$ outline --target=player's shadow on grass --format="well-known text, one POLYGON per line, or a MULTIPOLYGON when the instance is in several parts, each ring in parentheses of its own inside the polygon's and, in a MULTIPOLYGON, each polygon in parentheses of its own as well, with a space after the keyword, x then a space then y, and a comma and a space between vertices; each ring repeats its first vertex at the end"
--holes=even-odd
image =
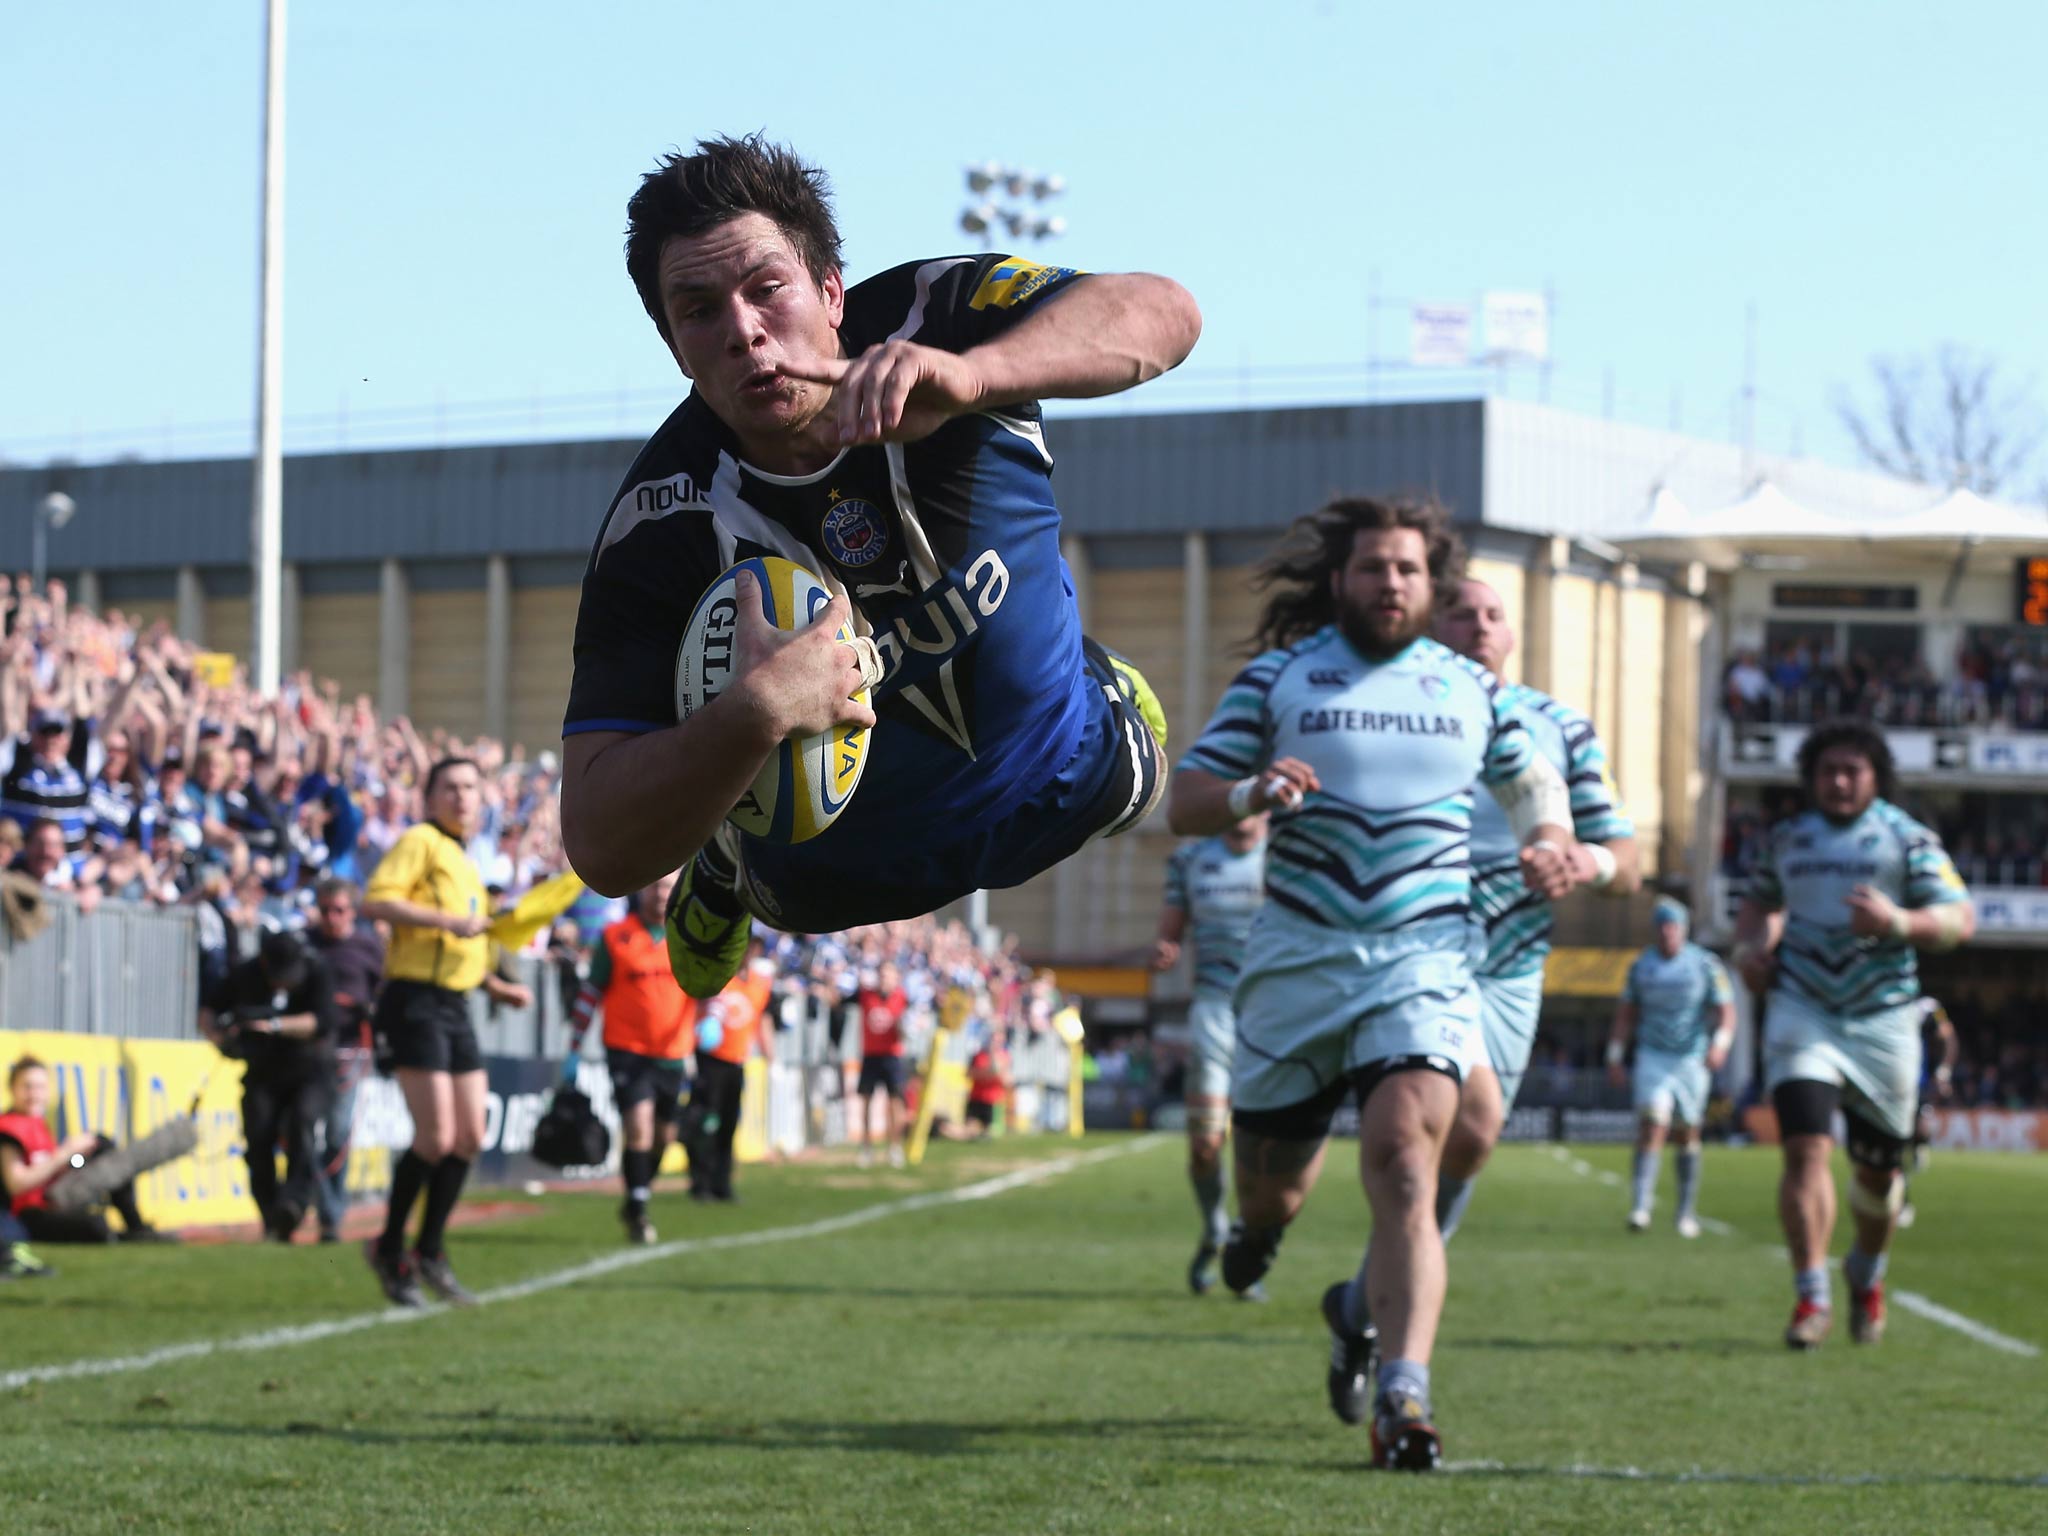
POLYGON ((369 1447, 431 1445, 462 1447, 497 1446, 516 1450, 639 1447, 727 1452, 737 1449, 906 1454, 940 1459, 1012 1455, 1017 1439, 1081 1443, 1170 1435, 1180 1442, 1241 1439, 1243 1427, 1219 1419, 1176 1417, 1067 1419, 1047 1421, 922 1421, 873 1423, 803 1420, 678 1425, 672 1415, 657 1423, 597 1415, 508 1413, 487 1409, 468 1413, 434 1412, 419 1414, 413 1424, 394 1424, 388 1412, 376 1424, 301 1420, 272 1423, 234 1423, 143 1416, 111 1423, 72 1421, 78 1431, 245 1440, 324 1440, 369 1447))
POLYGON ((1514 1338, 1472 1338, 1447 1333, 1440 1342, 1461 1349, 1570 1354, 1603 1353, 1626 1355, 1666 1354, 1740 1356, 1756 1354, 1785 1355, 1784 1345, 1775 1339, 1746 1336, 1638 1339, 1573 1337, 1542 1339, 1514 1338))

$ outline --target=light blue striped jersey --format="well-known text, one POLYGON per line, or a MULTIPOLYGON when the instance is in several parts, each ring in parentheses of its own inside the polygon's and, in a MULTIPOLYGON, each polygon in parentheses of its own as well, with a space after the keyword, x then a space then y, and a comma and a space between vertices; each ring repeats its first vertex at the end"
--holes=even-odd
POLYGON ((1835 1015, 1858 1016, 1911 1002, 1919 996, 1916 950, 1901 940, 1860 938, 1850 931, 1847 897, 1857 885, 1870 885, 1904 908, 1915 909, 1968 900, 1968 892, 1936 834, 1885 800, 1877 799, 1854 822, 1839 826, 1815 810, 1806 810, 1772 827, 1748 894, 1767 910, 1784 910, 1787 920, 1777 955, 1780 984, 1835 1015))
POLYGON ((1234 989, 1254 916, 1262 902, 1266 851, 1264 839, 1242 853, 1234 852, 1220 836, 1181 844, 1167 863, 1164 903, 1187 913, 1188 938, 1195 948, 1194 990, 1228 997, 1234 989))
MULTIPOLYGON (((1476 797, 1473 814, 1474 907, 1486 928, 1487 948, 1480 975, 1519 976, 1541 970, 1550 948, 1553 922, 1549 903, 1526 887, 1519 863, 1520 844, 1506 815, 1490 794, 1476 797)), ((1536 750, 1557 768, 1569 787, 1574 836, 1582 842, 1606 843, 1635 836, 1634 827, 1611 775, 1604 747, 1588 718, 1533 687, 1503 684, 1503 693, 1528 730, 1536 750)))
POLYGON ((1645 949, 1630 966, 1621 997, 1637 1009, 1636 1039, 1639 1049, 1704 1058, 1717 1018, 1710 1012, 1734 1001, 1728 973, 1719 958, 1695 943, 1686 942, 1675 956, 1666 958, 1655 946, 1645 949))
POLYGON ((1260 771, 1282 756, 1312 764, 1322 784, 1294 812, 1275 811, 1267 856, 1267 900, 1312 922, 1349 931, 1385 933, 1435 918, 1469 916, 1471 900, 1470 831, 1474 780, 1496 783, 1520 774, 1534 758, 1528 731, 1505 705, 1505 690, 1490 672, 1436 642, 1420 638, 1386 661, 1367 661, 1332 624, 1292 646, 1256 657, 1231 683, 1211 720, 1179 765, 1233 780, 1260 771))

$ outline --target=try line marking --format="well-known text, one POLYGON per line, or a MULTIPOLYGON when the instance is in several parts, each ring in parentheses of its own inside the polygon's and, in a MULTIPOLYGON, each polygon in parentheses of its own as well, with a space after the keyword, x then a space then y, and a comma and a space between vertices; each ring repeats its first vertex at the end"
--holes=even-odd
POLYGON ((2024 1488, 2048 1488, 2048 1474, 2007 1476, 1935 1475, 1919 1477, 1870 1474, 1798 1474, 1748 1473, 1699 1468, 1659 1471, 1628 1466, 1607 1467, 1578 1463, 1551 1466, 1511 1464, 1493 1459, 1445 1462, 1440 1470, 1449 1474, 1492 1475, 1519 1478, 1556 1478, 1678 1484, 1734 1484, 1773 1487, 1804 1487, 1924 1486, 1928 1484, 1967 1484, 2024 1488))
MULTIPOLYGON (((2003 1333, 1912 1291, 1891 1290, 1888 1297, 1901 1308, 1999 1351, 2023 1358, 2040 1358, 2041 1349, 2030 1342, 2003 1333)), ((1601 1182, 1620 1182, 1613 1174, 1598 1170, 1560 1146, 1551 1148, 1552 1159, 1580 1176, 1599 1178, 1601 1182)), ((1724 1238, 1738 1236, 1737 1230, 1725 1222, 1703 1216, 1699 1218, 1702 1228, 1724 1238)), ((1778 1244, 1759 1244, 1760 1249, 1782 1259, 1784 1250, 1778 1244)), ((1600 1471, 1596 1469, 1583 1474, 1591 1476, 1622 1476, 1627 1471, 1600 1471)))
MULTIPOLYGON (((484 1306, 519 1300, 667 1258, 777 1244, 833 1234, 902 1215, 991 1198, 1086 1167, 1153 1147, 1165 1138, 1154 1133, 1125 1143, 1059 1158, 966 1185, 886 1201, 836 1216, 794 1225, 710 1237, 675 1240, 644 1248, 622 1250, 587 1262, 479 1293, 476 1304, 484 1306)), ((52 1381, 133 1373, 166 1364, 230 1353, 257 1353, 307 1344, 377 1328, 409 1324, 454 1310, 440 1304, 418 1309, 394 1307, 332 1320, 216 1339, 197 1340, 130 1355, 90 1359, 19 1369, 0 1374, 0 1392, 52 1381)))

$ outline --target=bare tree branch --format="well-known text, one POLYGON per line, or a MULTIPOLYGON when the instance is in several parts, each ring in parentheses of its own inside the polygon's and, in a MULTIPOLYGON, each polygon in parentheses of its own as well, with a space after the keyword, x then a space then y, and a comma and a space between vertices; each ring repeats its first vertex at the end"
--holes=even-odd
POLYGON ((1926 360, 1873 359, 1872 371, 1879 402, 1868 409, 1848 391, 1836 392, 1836 412, 1865 462, 1889 474, 1947 488, 1965 488, 1982 495, 1994 495, 2004 486, 2030 478, 2032 462, 2048 433, 2048 422, 2036 400, 2032 380, 2008 386, 1994 361, 1950 344, 1937 349, 1931 368, 1926 360))

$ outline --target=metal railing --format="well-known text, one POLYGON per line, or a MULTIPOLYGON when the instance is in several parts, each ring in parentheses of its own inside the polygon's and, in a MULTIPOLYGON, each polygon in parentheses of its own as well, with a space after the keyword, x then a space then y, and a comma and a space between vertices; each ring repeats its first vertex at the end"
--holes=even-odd
POLYGON ((52 1031, 145 1039, 196 1039, 199 957, 195 916, 190 910, 106 901, 88 915, 62 893, 42 894, 51 922, 31 939, 20 940, 0 921, 0 1029, 52 1031))

